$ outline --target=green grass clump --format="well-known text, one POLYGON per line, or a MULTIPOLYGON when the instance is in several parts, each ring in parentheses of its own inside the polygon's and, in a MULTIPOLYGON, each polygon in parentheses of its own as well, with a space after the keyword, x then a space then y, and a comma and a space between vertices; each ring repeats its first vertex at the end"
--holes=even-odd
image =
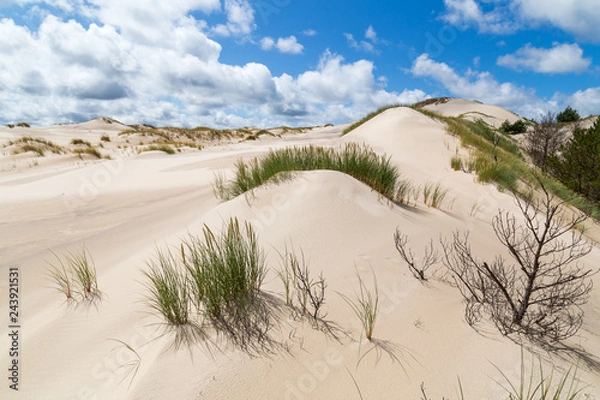
POLYGON ((245 347, 256 341, 264 340, 270 325, 268 311, 260 291, 266 272, 263 253, 258 244, 258 237, 249 223, 242 227, 236 218, 231 220, 218 235, 205 225, 202 236, 190 235, 179 244, 179 256, 170 251, 159 251, 156 259, 149 262, 149 270, 144 272, 149 293, 146 297, 149 305, 165 322, 170 327, 202 327, 205 321, 210 322, 214 328, 238 345, 245 347))
POLYGON ((102 135, 100 139, 101 141, 106 142, 110 142, 111 140, 109 136, 107 135, 102 135))
POLYGON ((259 302, 260 289, 266 272, 263 254, 258 245, 257 236, 249 223, 242 230, 237 219, 231 219, 225 229, 218 236, 205 225, 202 238, 190 236, 182 245, 182 254, 191 284, 191 291, 196 306, 201 308, 205 316, 214 321, 225 321, 234 323, 243 319, 254 310, 259 302))
POLYGON ((598 205, 587 199, 574 193, 555 179, 541 172, 535 167, 527 163, 515 142, 502 134, 496 133, 482 121, 475 122, 455 117, 445 117, 430 111, 416 107, 416 110, 434 119, 444 122, 449 133, 460 138, 463 146, 470 148, 474 156, 465 166, 463 162, 464 170, 475 172, 478 176, 478 180, 483 183, 496 183, 500 189, 512 191, 521 196, 526 196, 531 188, 538 187, 538 178, 550 192, 569 204, 587 213, 595 219, 600 218, 600 209, 598 205))
POLYGON ((219 179, 214 182, 215 192, 225 199, 229 199, 235 197, 261 185, 272 179, 276 179, 282 173, 289 173, 295 171, 324 170, 331 170, 343 172, 366 184, 390 200, 395 200, 396 194, 396 185, 399 180, 399 172, 387 156, 380 156, 367 147, 350 143, 340 150, 315 146, 297 147, 269 151, 268 155, 246 162, 239 160, 236 164, 235 176, 229 182, 219 179))
POLYGON ((14 141, 10 141, 7 145, 13 145, 17 147, 13 150, 13 154, 19 154, 24 153, 30 151, 35 153, 40 156, 44 156, 47 151, 57 154, 61 154, 64 153, 64 149, 60 146, 48 140, 41 138, 35 138, 30 136, 26 136, 18 139, 14 141))
POLYGON ((73 300, 81 299, 89 301, 94 301, 101 298, 101 293, 98 288, 96 268, 93 259, 85 247, 78 253, 69 252, 60 257, 53 253, 58 262, 58 266, 50 263, 50 268, 48 275, 54 283, 55 287, 59 292, 63 293, 68 301, 73 300))
POLYGON ((501 369, 495 366, 502 376, 506 383, 497 382, 509 395, 508 399, 513 400, 570 400, 587 399, 589 396, 583 393, 585 388, 580 387, 581 384, 577 377, 577 365, 572 367, 556 379, 554 367, 548 375, 544 370, 541 358, 538 358, 538 371, 535 373, 535 361, 533 355, 531 361, 531 365, 528 372, 525 363, 525 358, 522 349, 521 360, 520 377, 519 382, 512 382, 501 369))
POLYGON ((356 300, 353 300, 346 296, 340 293, 338 293, 349 306, 360 320, 367 340, 371 341, 379 309, 379 295, 377 281, 373 271, 373 291, 368 290, 362 278, 357 273, 360 291, 356 296, 356 300))
POLYGON ((403 106, 400 104, 393 104, 386 106, 382 107, 375 111, 370 113, 358 121, 355 122, 348 127, 342 132, 342 136, 354 130, 365 123, 372 119, 378 115, 391 108, 397 108, 403 106))
POLYGON ((463 169, 463 161, 461 157, 459 156, 453 156, 451 160, 451 168, 456 171, 459 171, 463 169))
POLYGON ((103 157, 101 153, 96 149, 92 147, 88 147, 84 148, 79 148, 75 149, 71 152, 78 155, 81 157, 81 155, 86 154, 90 155, 99 159, 103 157))
POLYGON ((159 250, 156 258, 148 262, 149 270, 143 272, 147 279, 146 286, 150 293, 146 297, 149 306, 163 317, 167 324, 174 327, 179 327, 190 323, 190 296, 186 272, 171 253, 159 250))
POLYGON ((74 145, 84 145, 88 147, 92 147, 91 143, 82 139, 78 138, 75 138, 71 140, 71 144, 74 145))
POLYGON ((170 155, 171 155, 175 154, 175 150, 171 147, 168 145, 164 144, 161 144, 157 145, 151 145, 141 150, 144 151, 161 151, 170 155))

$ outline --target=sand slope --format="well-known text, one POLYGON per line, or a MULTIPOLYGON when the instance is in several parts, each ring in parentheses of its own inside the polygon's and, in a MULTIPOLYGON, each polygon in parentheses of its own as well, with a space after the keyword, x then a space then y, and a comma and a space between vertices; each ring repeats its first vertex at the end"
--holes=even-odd
POLYGON ((521 119, 521 117, 507 110, 497 106, 485 104, 479 102, 462 99, 453 98, 446 101, 427 105, 423 108, 441 115, 455 117, 463 117, 474 121, 481 119, 488 124, 497 128, 506 120, 513 123, 521 119))
MULTIPOLYGON (((521 348, 495 332, 494 326, 483 325, 479 334, 464 322, 462 299, 455 289, 437 280, 424 285, 415 280, 398 257, 392 238, 397 227, 410 236, 411 245, 418 256, 429 241, 458 230, 471 232, 473 250, 482 258, 505 253, 494 237, 490 221, 499 208, 516 211, 512 198, 489 185, 476 184, 472 175, 450 170, 449 164, 459 142, 445 133, 442 125, 409 108, 391 109, 340 139, 341 127, 324 128, 299 135, 263 139, 170 156, 162 153, 149 153, 103 161, 74 164, 68 160, 0 175, 0 255, 1 259, 0 306, 6 311, 7 267, 20 266, 22 287, 22 389, 16 397, 2 384, 0 398, 42 399, 359 399, 354 379, 365 399, 420 399, 422 381, 431 399, 456 398, 459 376, 467 399, 501 399, 504 393, 494 381, 503 379, 494 364, 514 380, 518 379, 521 348), (294 319, 286 309, 274 314, 273 343, 263 354, 251 355, 222 342, 174 350, 171 336, 161 336, 157 320, 144 304, 143 268, 158 247, 175 246, 186 233, 199 234, 204 224, 218 230, 231 216, 251 222, 258 232, 269 268, 263 291, 282 300, 283 287, 276 274, 285 245, 303 251, 313 274, 323 273, 327 283, 325 312, 332 334, 315 328, 310 322, 294 319), (426 207, 418 197, 412 207, 400 207, 383 200, 365 185, 341 173, 326 171, 298 173, 291 180, 259 188, 252 194, 221 203, 212 195, 211 180, 215 170, 232 168, 236 159, 260 155, 271 148, 312 143, 336 146, 348 141, 366 144, 387 155, 416 186, 436 182, 449 189, 448 200, 440 210, 426 207), (68 309, 45 277, 46 261, 52 261, 51 251, 77 250, 83 243, 94 256, 104 300, 97 307, 68 309), (378 280, 381 308, 372 343, 364 340, 359 322, 339 293, 352 297, 358 289, 357 272, 370 285, 373 272, 378 280), (137 357, 112 338, 128 343, 141 357, 136 375, 127 375, 137 357)), ((600 355, 600 295, 596 289, 585 308, 586 320, 578 340, 590 354, 600 355)), ((588 392, 599 397, 600 372, 582 369, 579 376, 592 386, 588 392)), ((599 265, 600 252, 596 249, 584 262, 599 265)), ((452 106, 462 113, 473 109, 458 103, 452 106)), ((38 134, 54 139, 53 132, 40 129, 38 134)), ((569 363, 555 358, 557 366, 568 369, 569 363)), ((7 365, 8 355, 0 352, 0 363, 7 365)), ((3 335, 0 348, 7 348, 7 335, 3 335)))

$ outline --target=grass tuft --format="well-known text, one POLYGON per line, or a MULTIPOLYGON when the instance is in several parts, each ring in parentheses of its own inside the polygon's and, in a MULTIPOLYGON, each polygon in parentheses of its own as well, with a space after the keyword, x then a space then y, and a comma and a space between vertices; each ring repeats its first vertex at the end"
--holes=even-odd
POLYGON ((168 145, 164 144, 161 144, 157 145, 151 145, 141 150, 144 152, 147 151, 161 151, 170 155, 171 155, 175 154, 175 150, 171 147, 168 145))
POLYGON ((356 296, 356 300, 351 299, 342 293, 338 293, 347 304, 349 305, 360 320, 367 340, 371 341, 379 309, 379 296, 377 280, 374 272, 372 270, 373 276, 373 283, 374 289, 372 292, 368 290, 361 276, 357 273, 360 291, 356 296))
POLYGON ((92 147, 87 147, 83 148, 78 148, 71 151, 75 154, 79 155, 80 157, 84 154, 87 154, 99 159, 103 158, 102 154, 96 149, 92 147))
POLYGON ((453 156, 451 160, 451 168, 456 171, 460 171, 463 170, 463 161, 461 157, 459 156, 453 156))
POLYGON ((584 394, 585 387, 580 387, 581 384, 577 377, 578 365, 573 366, 555 380, 555 368, 548 374, 544 370, 541 358, 538 358, 538 372, 535 372, 535 360, 532 355, 529 371, 527 371, 523 348, 521 354, 521 360, 520 377, 519 382, 513 382, 508 378, 504 372, 494 365, 506 383, 497 382, 506 392, 511 400, 571 400, 586 399, 590 397, 584 394))
POLYGON ((161 315, 169 326, 179 327, 190 323, 190 294, 188 290, 188 283, 185 271, 169 251, 164 251, 158 250, 156 258, 148 262, 149 270, 143 272, 147 279, 146 286, 150 292, 146 298, 149 306, 161 315))
POLYGON ((216 179, 214 190, 216 194, 227 200, 242 194, 284 174, 296 171, 321 170, 333 170, 345 173, 368 185, 383 196, 394 201, 397 195, 396 186, 399 180, 399 173, 388 157, 379 155, 366 146, 350 143, 340 150, 315 146, 297 147, 275 150, 260 158, 256 158, 248 162, 240 160, 235 165, 235 175, 231 181, 225 182, 220 178, 216 179))
POLYGON ((47 273, 54 283, 57 290, 65 295, 67 301, 76 300, 76 295, 81 299, 92 302, 96 300, 101 299, 102 295, 98 288, 96 268, 93 259, 84 246, 81 251, 76 253, 70 252, 64 254, 62 258, 53 253, 60 266, 49 263, 51 268, 47 273))
POLYGON ((61 154, 64 153, 64 149, 60 146, 48 140, 41 138, 36 138, 28 136, 24 136, 15 141, 10 141, 7 145, 13 145, 17 147, 13 150, 13 154, 19 154, 24 153, 30 151, 35 153, 42 157, 43 157, 47 151, 57 154, 61 154))

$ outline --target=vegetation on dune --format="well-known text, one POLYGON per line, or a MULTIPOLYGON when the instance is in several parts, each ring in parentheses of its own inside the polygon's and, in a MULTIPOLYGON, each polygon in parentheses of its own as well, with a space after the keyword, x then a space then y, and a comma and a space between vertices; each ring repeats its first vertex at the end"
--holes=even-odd
POLYGON ((355 122, 345 129, 342 133, 343 136, 350 132, 377 116, 387 110, 393 108, 401 107, 401 104, 393 104, 386 106, 382 107, 375 111, 370 113, 366 116, 359 120, 355 122))
POLYGON ((308 316, 317 324, 323 317, 321 309, 325 302, 325 290, 327 286, 322 272, 317 279, 311 277, 311 276, 302 251, 300 257, 286 248, 285 253, 280 256, 282 260, 282 269, 277 273, 284 286, 286 300, 286 304, 294 310, 299 316, 303 317, 308 316))
POLYGON ((88 147, 92 147, 91 143, 82 139, 78 138, 75 138, 71 140, 71 144, 74 145, 83 145, 88 147))
POLYGON ((552 153, 547 157, 546 165, 549 172, 563 183, 568 188, 597 203, 600 202, 600 119, 598 119, 592 127, 588 129, 576 129, 571 138, 566 142, 560 146, 559 150, 552 153))
POLYGON ((101 153, 95 148, 91 147, 86 147, 84 148, 79 148, 72 150, 73 153, 79 155, 80 157, 84 154, 87 154, 99 159, 103 157, 101 153))
POLYGON ((377 318, 379 311, 379 292, 378 285, 375 273, 372 270, 373 282, 373 289, 372 291, 368 289, 362 277, 357 272, 357 276, 359 283, 359 292, 355 294, 355 300, 339 292, 338 293, 342 298, 351 308, 360 321, 363 328, 364 333, 367 340, 371 341, 377 318))
POLYGON ((220 234, 216 234, 205 225, 202 236, 190 235, 182 241, 177 252, 159 250, 156 258, 148 262, 149 269, 144 273, 148 290, 146 298, 148 304, 164 321, 169 328, 183 329, 192 328, 202 330, 204 322, 209 322, 213 328, 237 345, 245 347, 255 342, 265 340, 270 324, 269 312, 260 290, 266 271, 262 249, 258 246, 258 238, 251 225, 247 223, 241 226, 237 219, 230 219, 220 234))
POLYGON ((43 157, 47 152, 58 154, 62 154, 66 151, 62 147, 48 140, 41 138, 37 138, 29 136, 25 136, 16 140, 7 142, 9 147, 13 145, 16 147, 13 151, 13 154, 18 154, 27 152, 31 151, 43 157))
POLYGON ((582 324, 583 312, 580 307, 587 302, 592 285, 590 278, 594 271, 581 265, 576 262, 589 253, 593 247, 576 228, 588 218, 582 213, 566 216, 565 204, 556 200, 542 185, 540 190, 544 193, 537 199, 533 193, 525 199, 514 197, 524 222, 518 222, 516 215, 500 210, 491 223, 498 241, 509 251, 513 264, 500 256, 488 261, 479 260, 474 255, 469 244, 468 235, 455 232, 451 241, 442 240, 443 262, 466 301, 466 319, 471 324, 476 324, 483 315, 488 316, 505 336, 516 332, 543 344, 555 344, 574 335, 582 324))
POLYGON ((390 200, 395 200, 397 185, 400 181, 400 174, 388 157, 379 155, 367 147, 350 143, 340 150, 315 146, 297 147, 273 150, 264 156, 247 162, 240 160, 236 163, 236 169, 234 178, 228 182, 221 178, 215 180, 215 193, 225 200, 238 196, 286 173, 297 171, 322 170, 331 170, 343 172, 366 184, 390 200))
POLYGON ((101 299, 102 295, 98 288, 96 268, 92 257, 85 247, 78 252, 69 252, 60 256, 53 253, 58 262, 57 264, 48 263, 50 267, 47 274, 53 282, 56 290, 64 294, 67 301, 75 301, 82 300, 92 302, 101 299))
POLYGON ((150 151, 160 151, 168 154, 171 155, 175 154, 175 150, 171 147, 169 145, 163 144, 159 144, 161 145, 151 145, 142 149, 141 151, 143 152, 150 151))
MULTIPOLYGON (((471 121, 454 117, 445 117, 424 109, 416 108, 420 112, 446 124, 448 132, 461 139, 461 143, 471 151, 470 161, 460 161, 463 171, 476 173, 479 181, 483 183, 495 183, 502 190, 506 190, 526 196, 529 188, 538 186, 538 179, 549 192, 571 205, 587 213, 596 219, 600 217, 600 209, 592 200, 580 195, 559 180, 548 174, 540 174, 536 167, 527 162, 521 151, 520 146, 509 137, 494 130, 482 121, 471 121)), ((457 156, 451 162, 451 166, 456 169, 460 166, 457 156)), ((525 150, 530 157, 529 147, 526 136, 525 150)), ((534 126, 533 132, 540 128, 534 126)), ((542 136, 534 136, 538 139, 542 136)))
POLYGON ((513 123, 511 123, 507 120, 505 120, 502 124, 500 128, 500 131, 506 134, 518 134, 525 133, 527 130, 527 123, 523 120, 518 120, 513 123))
POLYGON ((576 110, 569 106, 562 111, 562 112, 558 114, 556 118, 559 123, 564 123, 575 122, 579 120, 581 118, 579 114, 576 110))

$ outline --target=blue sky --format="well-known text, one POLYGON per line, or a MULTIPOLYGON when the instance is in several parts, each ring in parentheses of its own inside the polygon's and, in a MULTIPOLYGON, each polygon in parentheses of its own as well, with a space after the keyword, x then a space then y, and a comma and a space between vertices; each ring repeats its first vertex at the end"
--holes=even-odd
POLYGON ((570 104, 583 115, 600 114, 600 9, 594 0, 425 0, 417 2, 347 0, 0 0, 0 124, 24 121, 39 125, 82 121, 105 115, 129 123, 149 123, 159 125, 238 127, 242 126, 311 125, 348 122, 389 103, 412 103, 430 97, 453 96, 500 105, 529 118, 537 118, 549 111, 558 112, 570 104))

